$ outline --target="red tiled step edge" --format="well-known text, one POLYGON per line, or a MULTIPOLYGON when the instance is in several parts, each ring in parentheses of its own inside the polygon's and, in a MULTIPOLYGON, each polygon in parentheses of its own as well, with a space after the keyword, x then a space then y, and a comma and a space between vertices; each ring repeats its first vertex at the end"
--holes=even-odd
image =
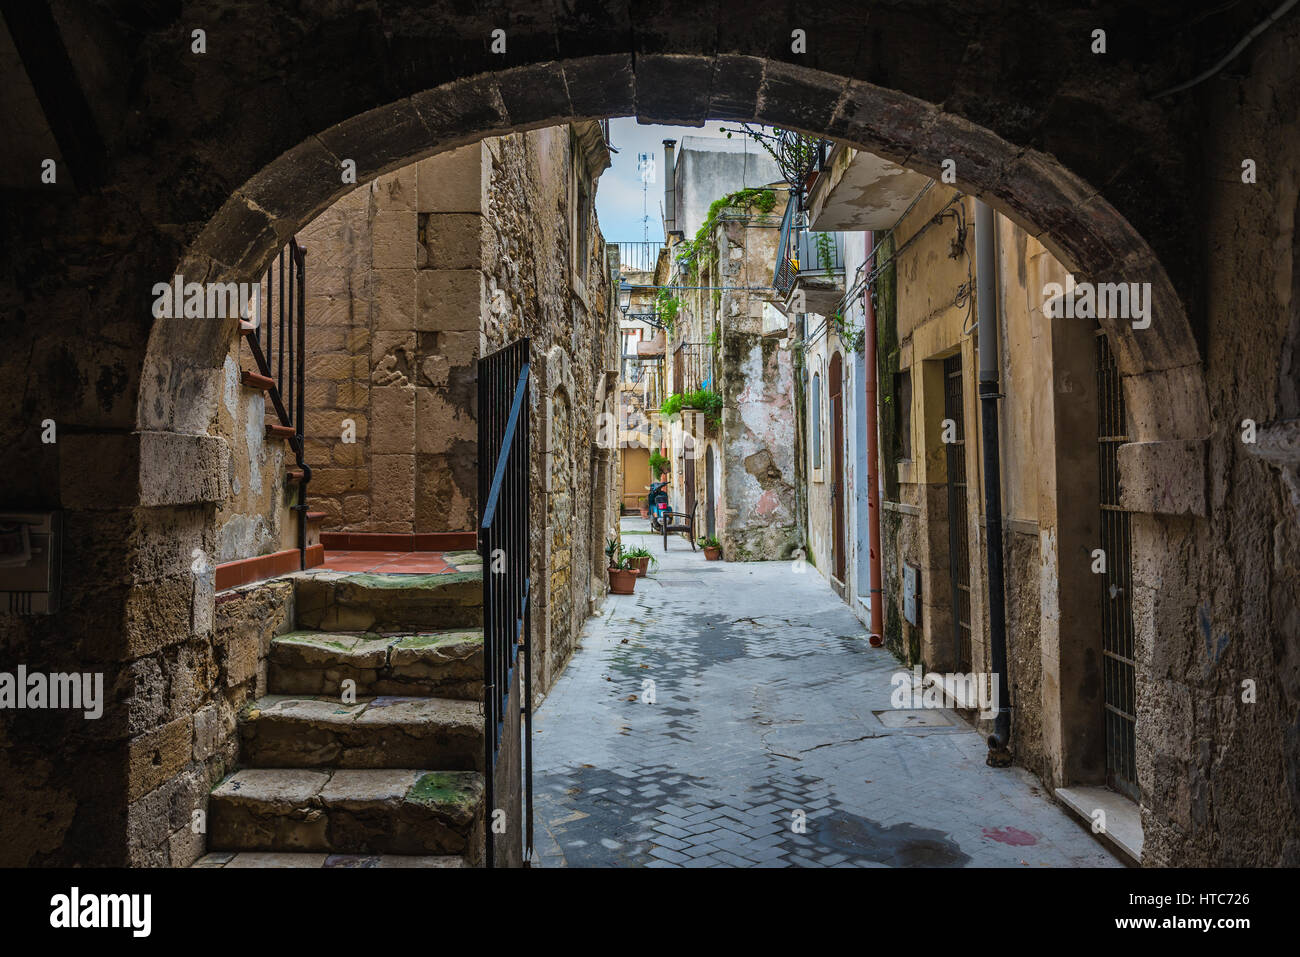
POLYGON ((277 438, 293 438, 295 434, 293 427, 269 422, 266 426, 266 436, 277 438))
POLYGON ((477 548, 477 538, 475 532, 417 533, 369 533, 347 532, 321 532, 321 542, 325 548, 339 550, 412 551, 442 551, 473 550, 477 548))
MULTIPOLYGON (((299 570, 300 555, 297 549, 288 549, 265 555, 216 565, 215 591, 221 591, 235 587, 284 575, 299 570)), ((325 549, 323 545, 312 545, 306 549, 306 566, 310 568, 324 563, 325 549)))
POLYGON ((266 390, 271 388, 275 385, 275 381, 270 377, 249 371, 243 370, 241 373, 241 381, 243 385, 262 390, 266 390))

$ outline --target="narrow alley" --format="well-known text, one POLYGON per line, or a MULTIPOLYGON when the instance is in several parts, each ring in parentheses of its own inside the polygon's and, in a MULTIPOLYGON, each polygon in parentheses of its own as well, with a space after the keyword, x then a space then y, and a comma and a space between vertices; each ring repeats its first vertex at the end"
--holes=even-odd
POLYGON ((1043 793, 1032 775, 1020 768, 988 769, 983 739, 951 710, 902 711, 891 708, 891 679, 902 667, 888 650, 870 648, 861 624, 816 571, 787 562, 711 562, 675 535, 666 554, 643 518, 623 518, 620 526, 625 544, 643 541, 660 562, 629 596, 610 595, 600 615, 589 620, 573 659, 533 719, 537 840, 540 866, 726 867, 841 866, 943 867, 958 866, 1116 867, 1121 864, 1043 793), (798 834, 797 812, 804 812, 806 829, 798 834))

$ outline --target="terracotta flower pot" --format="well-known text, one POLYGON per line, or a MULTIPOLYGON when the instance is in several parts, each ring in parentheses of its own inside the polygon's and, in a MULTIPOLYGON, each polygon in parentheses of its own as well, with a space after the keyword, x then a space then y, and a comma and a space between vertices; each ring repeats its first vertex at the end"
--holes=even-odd
POLYGON ((614 594, 628 595, 633 594, 637 575, 636 569, 624 569, 608 568, 610 592, 614 594))
POLYGON ((705 547, 703 550, 707 560, 712 561, 720 560, 720 547, 705 547))
POLYGON ((650 556, 635 559, 636 565, 636 570, 639 577, 645 577, 648 572, 648 568, 650 560, 650 556))

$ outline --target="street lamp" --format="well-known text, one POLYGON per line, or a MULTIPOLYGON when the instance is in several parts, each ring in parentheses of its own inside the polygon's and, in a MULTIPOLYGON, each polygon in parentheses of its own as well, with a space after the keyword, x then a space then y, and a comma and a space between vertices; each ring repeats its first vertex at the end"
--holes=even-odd
POLYGON ((631 302, 632 287, 625 278, 621 280, 618 293, 618 302, 619 308, 625 318, 627 317, 631 302))

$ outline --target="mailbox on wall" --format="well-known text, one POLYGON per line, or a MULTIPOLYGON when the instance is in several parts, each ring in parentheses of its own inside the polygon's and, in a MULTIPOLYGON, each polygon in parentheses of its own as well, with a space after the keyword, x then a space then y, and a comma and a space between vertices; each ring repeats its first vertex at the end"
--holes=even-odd
POLYGON ((0 614, 50 614, 58 611, 60 578, 61 524, 59 512, 0 512, 0 614))
POLYGON ((915 627, 919 624, 920 571, 918 566, 905 563, 903 567, 903 609, 905 620, 915 627))

